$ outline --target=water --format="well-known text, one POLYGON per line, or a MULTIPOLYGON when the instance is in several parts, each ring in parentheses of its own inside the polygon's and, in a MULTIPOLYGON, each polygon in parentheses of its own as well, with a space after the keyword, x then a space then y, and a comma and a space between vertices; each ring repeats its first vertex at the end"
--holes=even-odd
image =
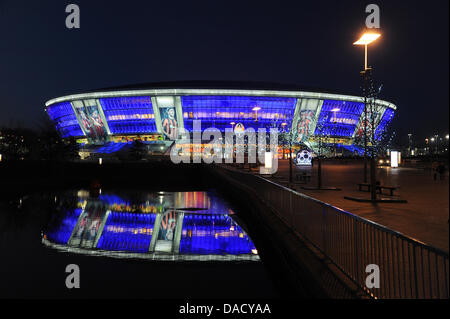
POLYGON ((0 247, 2 254, 0 265, 0 297, 39 298, 97 298, 112 297, 129 298, 243 298, 247 297, 264 298, 278 297, 278 293, 244 224, 239 217, 239 211, 213 190, 181 192, 110 191, 104 190, 97 196, 91 196, 87 190, 75 190, 67 192, 44 192, 12 200, 0 202, 0 247), (70 263, 80 266, 81 289, 66 289, 65 280, 68 275, 65 270, 70 263))
POLYGON ((257 251, 251 239, 234 218, 235 214, 228 204, 214 192, 165 192, 147 193, 105 192, 96 197, 90 197, 87 191, 79 190, 75 197, 68 194, 62 196, 56 212, 42 234, 42 241, 44 245, 66 252, 122 258, 139 258, 157 260, 217 260, 230 261, 234 260, 259 261, 257 251))

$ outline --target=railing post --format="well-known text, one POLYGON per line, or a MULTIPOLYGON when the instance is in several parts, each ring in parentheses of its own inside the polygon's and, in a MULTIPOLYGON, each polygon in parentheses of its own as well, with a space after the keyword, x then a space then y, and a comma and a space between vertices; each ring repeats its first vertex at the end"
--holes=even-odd
POLYGON ((292 205, 292 194, 293 196, 292 192, 289 192, 289 208, 291 216, 291 226, 294 231, 296 230, 294 220, 294 211, 292 205))
POLYGON ((413 262, 414 266, 415 284, 415 298, 418 298, 419 295, 418 290, 418 282, 417 269, 416 264, 417 266, 416 259, 416 248, 414 244, 412 245, 413 251, 413 262))
POLYGON ((322 233, 323 247, 323 251, 328 255, 327 245, 326 238, 327 225, 326 224, 326 206, 322 205, 322 233))
POLYGON ((358 256, 359 250, 358 229, 358 224, 354 219, 354 231, 355 249, 355 267, 356 275, 355 273, 356 279, 356 280, 359 284, 359 260, 358 256))

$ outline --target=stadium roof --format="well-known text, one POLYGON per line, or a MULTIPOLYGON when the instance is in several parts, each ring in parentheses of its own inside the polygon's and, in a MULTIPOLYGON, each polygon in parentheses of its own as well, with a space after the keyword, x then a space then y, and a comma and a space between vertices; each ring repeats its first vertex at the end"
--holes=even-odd
POLYGON ((266 82, 238 81, 178 81, 160 82, 140 83, 114 87, 110 87, 92 90, 87 92, 103 92, 110 91, 133 90, 162 89, 214 89, 237 90, 243 89, 244 90, 264 90, 287 91, 303 91, 319 93, 342 94, 344 93, 342 91, 310 87, 302 86, 295 84, 276 83, 266 82))
MULTIPOLYGON (((355 102, 364 102, 364 98, 359 95, 349 94, 351 95, 344 94, 340 91, 305 87, 301 87, 295 84, 286 84, 259 82, 217 81, 177 81, 175 82, 160 82, 137 84, 91 90, 84 93, 74 94, 51 99, 45 103, 46 107, 54 103, 73 100, 124 96, 147 95, 237 95, 260 96, 281 96, 303 98, 330 99, 343 100, 355 102)), ((393 103, 377 99, 377 103, 396 109, 396 107, 393 103)))

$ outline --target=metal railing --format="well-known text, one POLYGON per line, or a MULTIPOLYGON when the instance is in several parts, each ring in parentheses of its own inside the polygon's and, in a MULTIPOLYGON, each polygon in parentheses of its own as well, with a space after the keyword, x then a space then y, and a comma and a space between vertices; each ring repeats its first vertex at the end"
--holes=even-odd
POLYGON ((378 298, 449 298, 449 258, 448 253, 408 237, 400 233, 320 201, 277 184, 258 176, 223 166, 217 166, 217 170, 223 178, 228 179, 231 183, 244 185, 253 189, 259 198, 276 212, 280 219, 318 249, 350 279, 371 297, 378 298), (380 272, 379 288, 366 288, 366 282, 367 276, 366 267, 371 264, 378 265, 380 272))

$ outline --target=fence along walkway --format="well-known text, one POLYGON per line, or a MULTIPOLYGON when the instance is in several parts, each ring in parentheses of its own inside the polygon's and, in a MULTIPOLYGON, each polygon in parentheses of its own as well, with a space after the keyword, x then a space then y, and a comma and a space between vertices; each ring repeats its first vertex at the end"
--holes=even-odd
POLYGON ((215 166, 220 175, 235 185, 240 183, 253 188, 260 200, 273 209, 282 220, 297 233, 307 240, 325 255, 356 284, 370 296, 376 298, 449 298, 449 258, 448 253, 408 237, 400 233, 320 201, 277 184, 253 174, 239 171, 225 166, 215 166), (365 267, 370 264, 375 264, 379 266, 380 272, 380 287, 369 289, 365 286, 368 274, 365 267))

